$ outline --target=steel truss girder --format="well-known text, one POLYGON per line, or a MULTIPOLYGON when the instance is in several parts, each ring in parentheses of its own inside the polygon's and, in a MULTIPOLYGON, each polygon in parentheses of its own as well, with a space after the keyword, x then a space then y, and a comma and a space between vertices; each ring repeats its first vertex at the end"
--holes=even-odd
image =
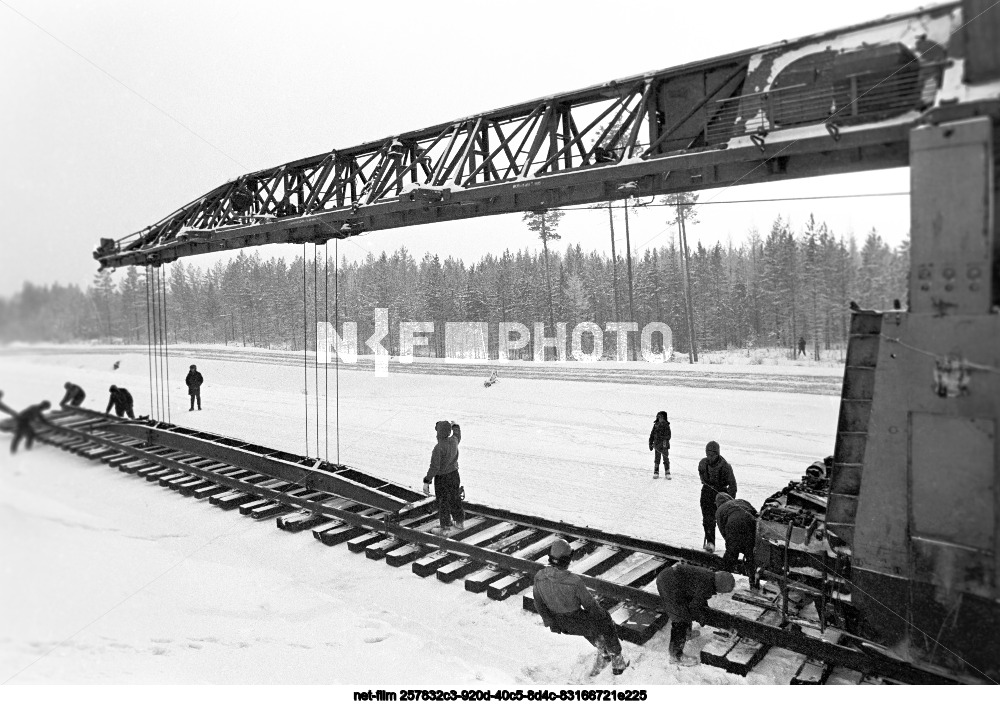
POLYGON ((863 48, 867 32, 880 32, 891 26, 947 21, 958 5, 952 3, 769 47, 762 47, 524 103, 341 150, 337 150, 247 174, 200 197, 151 226, 117 241, 105 239, 94 255, 102 267, 159 264, 190 255, 269 243, 323 242, 371 231, 425 223, 620 198, 620 184, 639 181, 631 195, 649 195, 790 177, 906 165, 906 126, 911 126, 933 102, 927 93, 939 85, 940 71, 923 59, 903 77, 880 78, 886 99, 866 102, 867 117, 854 105, 844 127, 823 105, 844 98, 830 84, 812 89, 774 84, 782 73, 764 70, 786 57, 821 50, 829 42, 849 37, 863 48), (804 138, 803 125, 827 126, 804 138))

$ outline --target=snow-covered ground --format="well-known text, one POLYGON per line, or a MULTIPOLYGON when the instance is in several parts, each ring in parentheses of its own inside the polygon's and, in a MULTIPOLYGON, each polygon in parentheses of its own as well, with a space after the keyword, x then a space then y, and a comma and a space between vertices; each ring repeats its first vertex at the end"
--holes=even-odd
MULTIPOLYGON (((15 683, 312 683, 373 685, 529 686, 583 682, 593 651, 583 639, 550 634, 515 598, 502 603, 359 556, 216 508, 45 446, 0 457, 0 543, 2 550, 0 681, 15 683)), ((369 369, 343 367, 329 375, 330 396, 318 402, 321 418, 329 407, 329 458, 360 468, 418 489, 434 442, 434 421, 444 418, 462 423, 461 472, 469 500, 684 546, 700 546, 697 465, 707 441, 716 439, 735 470, 741 495, 756 505, 803 472, 808 463, 832 452, 839 400, 836 396, 557 380, 505 378, 487 390, 479 377, 398 373, 377 379, 369 369), (667 409, 673 429, 671 481, 653 480, 647 440, 655 412, 667 409), (339 433, 335 424, 339 388, 339 433)), ((303 454, 307 450, 303 367, 171 354, 171 421, 303 454), (188 412, 182 379, 192 362, 204 373, 203 411, 188 412)), ((139 414, 150 411, 148 361, 142 353, 7 350, 0 354, 0 384, 6 404, 19 409, 44 397, 58 403, 64 380, 80 383, 89 393, 85 406, 104 410, 109 383, 130 388, 139 414)), ((666 629, 642 647, 624 644, 633 666, 617 679, 607 670, 594 684, 748 683, 711 667, 677 668, 666 663, 666 629)), ((787 683, 795 668, 788 652, 774 650, 750 682, 787 683)), ((315 375, 308 371, 309 454, 316 455, 315 375)), ((327 435, 320 425, 320 455, 326 455, 327 435)), ((708 633, 687 647, 696 654, 708 633)))

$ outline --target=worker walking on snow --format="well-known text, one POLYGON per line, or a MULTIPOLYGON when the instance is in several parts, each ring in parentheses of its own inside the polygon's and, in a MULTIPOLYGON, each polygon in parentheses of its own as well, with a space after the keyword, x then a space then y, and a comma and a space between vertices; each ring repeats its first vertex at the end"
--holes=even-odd
POLYGON ((649 450, 654 452, 654 470, 653 477, 658 479, 661 456, 664 467, 664 477, 670 480, 670 464, 668 455, 670 446, 671 430, 666 411, 658 411, 649 438, 649 450))
POLYGON ((670 662, 685 666, 695 666, 699 661, 696 657, 683 655, 684 645, 691 634, 692 622, 696 620, 705 624, 708 600, 716 594, 732 592, 736 582, 730 573, 723 571, 714 572, 705 568, 684 563, 678 563, 661 571, 656 580, 657 590, 663 602, 664 610, 669 616, 672 623, 668 650, 670 662))
POLYGON ((720 445, 715 441, 710 441, 706 447, 706 457, 700 461, 698 470, 702 486, 700 502, 703 518, 704 536, 704 551, 715 552, 715 517, 716 511, 715 496, 721 492, 735 498, 737 490, 736 480, 731 466, 720 454, 720 445))
POLYGON ((188 373, 185 379, 191 401, 189 411, 193 411, 197 400, 198 410, 201 410, 201 404, 200 389, 203 383, 203 376, 197 370, 196 365, 191 365, 188 373))
POLYGON ((121 417, 125 416, 134 419, 133 402, 132 396, 126 388, 111 385, 109 389, 110 395, 108 404, 105 413, 108 414, 113 406, 117 416, 121 417))
POLYGON ((446 421, 438 421, 435 426, 437 442, 433 450, 428 471, 423 480, 423 488, 425 495, 430 495, 430 484, 432 477, 438 504, 439 520, 440 526, 430 531, 445 536, 453 533, 453 527, 459 531, 464 530, 464 514, 461 495, 462 490, 458 463, 459 451, 458 446, 461 440, 461 430, 457 423, 446 421))
POLYGON ((80 386, 67 381, 64 385, 65 392, 64 396, 60 402, 60 406, 70 406, 77 407, 81 405, 86 396, 85 392, 80 386))
POLYGON ((545 625, 554 633, 583 636, 599 650, 591 672, 592 676, 596 675, 610 663, 615 675, 619 675, 630 665, 624 658, 615 623, 606 610, 601 607, 583 583, 580 576, 567 570, 572 556, 571 546, 563 539, 557 539, 549 549, 549 565, 535 573, 533 594, 534 604, 545 625))
POLYGON ((11 454, 16 453, 21 440, 25 438, 25 449, 31 450, 36 433, 33 424, 49 425, 43 414, 51 406, 49 401, 42 401, 23 410, 15 416, 15 429, 14 436, 11 446, 11 454))
POLYGON ((744 558, 744 573, 750 580, 752 589, 758 585, 755 573, 754 551, 756 539, 757 518, 758 514, 754 507, 744 499, 735 499, 724 492, 716 496, 716 522, 726 545, 726 549, 723 557, 727 570, 735 572, 740 553, 744 558))

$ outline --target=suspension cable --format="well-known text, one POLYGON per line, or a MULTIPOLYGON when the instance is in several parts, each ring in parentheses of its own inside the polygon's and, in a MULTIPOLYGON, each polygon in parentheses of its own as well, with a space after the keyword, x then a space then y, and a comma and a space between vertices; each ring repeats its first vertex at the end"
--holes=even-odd
MULTIPOLYGON (((339 466, 340 462, 339 427, 339 365, 340 357, 338 344, 335 371, 335 391, 336 395, 335 416, 335 421, 336 461, 339 466)), ((339 240, 335 240, 335 334, 339 329, 339 240)))
POLYGON ((160 351, 159 353, 160 341, 159 308, 158 302, 159 298, 158 268, 151 265, 152 285, 152 312, 153 334, 153 366, 155 378, 156 390, 156 420, 162 419, 160 351))
POLYGON ((150 317, 151 312, 150 301, 150 284, 149 280, 150 274, 150 268, 148 263, 145 268, 145 287, 147 315, 147 359, 149 371, 150 407, 150 415, 152 415, 154 406, 153 395, 152 348, 151 328, 150 317))
POLYGON ((324 278, 325 282, 324 293, 325 308, 324 321, 324 347, 325 351, 324 358, 324 425, 325 447, 324 457, 327 463, 329 462, 329 397, 328 392, 329 370, 330 338, 329 333, 329 267, 328 240, 324 244, 325 249, 324 254, 325 273, 324 278))
POLYGON ((171 415, 169 373, 169 337, 167 293, 166 278, 161 275, 161 281, 163 289, 163 312, 164 342, 164 364, 166 372, 165 380, 166 384, 167 422, 172 423, 171 415))
POLYGON ((164 312, 163 277, 164 273, 161 266, 157 268, 157 283, 159 302, 158 310, 159 310, 158 328, 159 346, 159 370, 161 393, 161 404, 160 421, 167 421, 167 391, 165 381, 165 370, 164 365, 165 351, 164 328, 163 324, 164 312))
POLYGON ((320 455, 319 444, 319 404, 318 381, 319 343, 318 330, 318 247, 314 242, 314 275, 313 279, 314 297, 314 330, 316 331, 315 344, 314 373, 315 404, 316 446, 316 453, 317 459, 320 455))
POLYGON ((302 292, 304 347, 303 353, 304 385, 305 423, 305 441, 306 449, 305 456, 309 457, 309 447, 308 432, 309 428, 308 419, 308 365, 307 356, 308 344, 307 340, 308 336, 308 329, 306 299, 306 264, 307 248, 306 243, 303 243, 303 260, 302 264, 303 280, 302 292))

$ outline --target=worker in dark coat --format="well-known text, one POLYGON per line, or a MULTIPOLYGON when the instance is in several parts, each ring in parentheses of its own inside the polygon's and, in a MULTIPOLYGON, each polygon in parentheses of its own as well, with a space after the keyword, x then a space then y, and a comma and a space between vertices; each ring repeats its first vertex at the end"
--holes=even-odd
POLYGON ((109 413, 113 406, 117 416, 121 417, 125 416, 134 419, 133 402, 132 396, 126 388, 112 385, 109 389, 110 395, 108 404, 105 413, 109 413))
POLYGON ((189 411, 193 411, 197 400, 198 410, 201 410, 201 404, 200 389, 203 383, 203 376, 197 370, 196 365, 191 365, 185 380, 188 390, 191 402, 189 411))
POLYGON ((583 636, 599 650, 593 669, 595 675, 610 662, 616 675, 620 675, 628 665, 624 658, 616 626, 608 612, 600 606, 584 584, 580 576, 567 570, 572 556, 571 546, 563 539, 557 539, 549 549, 549 565, 535 573, 533 594, 534 604, 545 625, 554 633, 583 636))
POLYGON ((671 430, 666 411, 658 411, 649 438, 649 449, 654 452, 654 478, 659 477, 659 469, 661 458, 664 466, 664 477, 670 479, 670 463, 668 454, 670 446, 671 430))
POLYGON ((751 504, 743 499, 735 499, 724 492, 716 496, 716 522, 727 547, 723 557, 728 571, 735 571, 740 553, 744 558, 744 574, 750 578, 752 588, 757 586, 755 572, 754 551, 756 539, 757 512, 751 504))
POLYGON ((700 502, 702 513, 705 538, 703 548, 710 553, 715 551, 715 515, 716 511, 715 498, 718 493, 726 493, 732 497, 736 497, 737 485, 731 465, 720 455, 720 445, 715 441, 710 441, 706 447, 706 457, 700 461, 698 470, 702 486, 700 502))
POLYGON ((678 563, 665 569, 657 576, 656 585, 664 606, 664 610, 670 617, 672 624, 668 651, 671 662, 683 665, 694 665, 699 662, 697 658, 683 655, 684 646, 690 634, 693 621, 705 622, 705 610, 708 606, 708 601, 713 595, 731 592, 735 586, 735 580, 730 573, 723 571, 714 572, 703 567, 682 563, 678 563))
POLYGON ((64 385, 65 393, 63 398, 60 402, 60 406, 72 406, 76 407, 81 405, 86 396, 85 391, 79 386, 71 382, 66 382, 64 385))
POLYGON ((50 425, 44 416, 44 412, 49 409, 51 405, 49 401, 42 401, 23 410, 15 416, 15 429, 14 436, 11 446, 11 454, 16 453, 20 440, 25 439, 25 449, 31 450, 36 433, 33 424, 50 425))
POLYGON ((447 536, 455 530, 464 530, 464 514, 461 496, 461 483, 458 462, 461 433, 459 424, 447 421, 438 421, 435 426, 437 442, 432 452, 429 468, 423 480, 425 494, 430 496, 430 484, 433 477, 434 491, 438 501, 439 526, 431 532, 447 536))

